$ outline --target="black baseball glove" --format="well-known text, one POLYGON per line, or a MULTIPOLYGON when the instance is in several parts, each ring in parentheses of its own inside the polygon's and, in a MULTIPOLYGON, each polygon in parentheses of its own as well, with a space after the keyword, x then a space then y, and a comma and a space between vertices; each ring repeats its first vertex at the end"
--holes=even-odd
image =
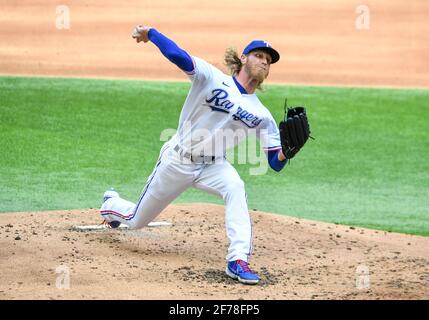
POLYGON ((279 122, 279 127, 282 150, 286 158, 290 159, 294 157, 304 145, 310 136, 310 128, 306 113, 306 109, 302 107, 287 108, 287 115, 285 111, 285 116, 284 121, 279 122))

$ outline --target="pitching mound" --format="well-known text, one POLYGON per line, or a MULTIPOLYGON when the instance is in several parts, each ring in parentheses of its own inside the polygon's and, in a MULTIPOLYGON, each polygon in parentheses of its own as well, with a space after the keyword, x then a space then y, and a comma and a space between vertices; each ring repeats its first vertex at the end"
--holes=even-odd
POLYGON ((254 255, 250 261, 253 268, 263 278, 259 286, 245 286, 227 277, 224 273, 227 244, 224 223, 224 207, 210 204, 192 204, 188 205, 170 205, 156 220, 173 224, 162 224, 136 231, 123 229, 76 230, 75 226, 96 225, 101 221, 96 209, 81 210, 2 214, 0 228, 0 299, 292 299, 429 299, 429 238, 391 233, 310 221, 254 211, 251 213, 254 224, 254 255))

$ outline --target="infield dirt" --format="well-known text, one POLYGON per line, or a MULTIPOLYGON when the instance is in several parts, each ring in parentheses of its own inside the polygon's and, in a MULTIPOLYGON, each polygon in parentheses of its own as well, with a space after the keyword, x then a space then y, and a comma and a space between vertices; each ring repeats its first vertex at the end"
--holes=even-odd
POLYGON ((429 238, 323 223, 253 211, 251 215, 254 225, 254 255, 250 260, 252 268, 262 277, 262 283, 257 286, 246 286, 227 277, 224 272, 227 246, 224 223, 224 206, 211 204, 170 205, 156 220, 174 223, 171 227, 150 227, 139 230, 112 230, 80 232, 72 230, 74 226, 98 224, 101 220, 97 209, 24 213, 6 213, 1 215, 0 234, 0 299, 364 299, 429 299, 429 238), (65 270, 69 270, 70 288, 64 289, 65 270))
POLYGON ((153 44, 136 44, 131 35, 133 29, 138 23, 153 26, 176 42, 191 54, 203 58, 222 69, 222 57, 226 48, 233 45, 240 52, 251 40, 261 38, 271 43, 281 54, 281 60, 272 67, 267 83, 286 83, 336 85, 429 87, 429 24, 427 18, 429 11, 429 2, 424 0, 368 0, 364 2, 368 9, 368 30, 362 19, 363 10, 358 7, 363 3, 352 0, 304 1, 265 0, 261 1, 236 0, 203 1, 197 0, 175 1, 171 0, 153 1, 128 0, 120 2, 112 0, 100 2, 92 0, 76 0, 66 4, 70 18, 68 28, 63 19, 65 11, 58 6, 64 3, 54 0, 35 1, 31 0, 7 1, 1 0, 0 5, 2 10, 0 30, 0 74, 123 78, 179 80, 186 81, 186 76, 163 57, 153 44))

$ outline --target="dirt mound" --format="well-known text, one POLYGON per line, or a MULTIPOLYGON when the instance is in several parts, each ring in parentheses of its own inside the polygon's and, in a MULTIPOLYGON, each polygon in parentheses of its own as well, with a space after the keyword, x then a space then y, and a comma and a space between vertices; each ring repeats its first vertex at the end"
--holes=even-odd
POLYGON ((253 299, 428 299, 429 271, 429 238, 323 223, 253 211, 251 215, 254 223, 254 254, 250 261, 253 269, 262 277, 262 283, 257 286, 245 286, 227 277, 224 273, 227 244, 224 223, 224 206, 209 204, 191 204, 187 205, 171 205, 158 217, 157 221, 168 221, 174 225, 167 227, 150 227, 139 230, 107 230, 79 232, 74 230, 73 226, 97 224, 101 221, 97 209, 1 214, 0 235, 0 299, 253 299))

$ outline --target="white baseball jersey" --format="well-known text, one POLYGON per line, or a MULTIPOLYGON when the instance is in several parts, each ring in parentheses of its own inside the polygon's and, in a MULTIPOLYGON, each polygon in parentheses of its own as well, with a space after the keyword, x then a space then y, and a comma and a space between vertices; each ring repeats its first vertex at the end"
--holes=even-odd
POLYGON ((116 196, 105 201, 100 210, 102 217, 109 222, 117 221, 125 224, 134 229, 142 228, 152 221, 177 197, 188 188, 193 187, 220 197, 224 200, 226 206, 225 219, 227 234, 230 243, 226 259, 231 262, 239 259, 247 261, 251 254, 253 233, 244 184, 236 170, 228 161, 221 159, 208 164, 191 161, 186 162, 179 154, 177 147, 182 148, 181 152, 195 156, 214 157, 225 157, 225 150, 236 145, 250 134, 255 134, 260 140, 265 150, 281 149, 278 127, 270 113, 262 104, 255 94, 242 94, 231 76, 226 75, 216 68, 201 59, 194 57, 195 70, 188 75, 193 83, 184 105, 180 117, 178 130, 175 136, 162 147, 158 161, 143 190, 137 204, 116 196))
POLYGON ((173 143, 177 143, 184 151, 194 155, 214 156, 220 157, 225 155, 226 150, 238 144, 249 135, 257 135, 265 151, 281 149, 279 131, 276 123, 268 109, 263 105, 255 94, 242 94, 235 83, 234 79, 200 58, 193 57, 195 67, 193 72, 187 74, 193 83, 185 102, 180 117, 177 134, 172 139, 173 143))

